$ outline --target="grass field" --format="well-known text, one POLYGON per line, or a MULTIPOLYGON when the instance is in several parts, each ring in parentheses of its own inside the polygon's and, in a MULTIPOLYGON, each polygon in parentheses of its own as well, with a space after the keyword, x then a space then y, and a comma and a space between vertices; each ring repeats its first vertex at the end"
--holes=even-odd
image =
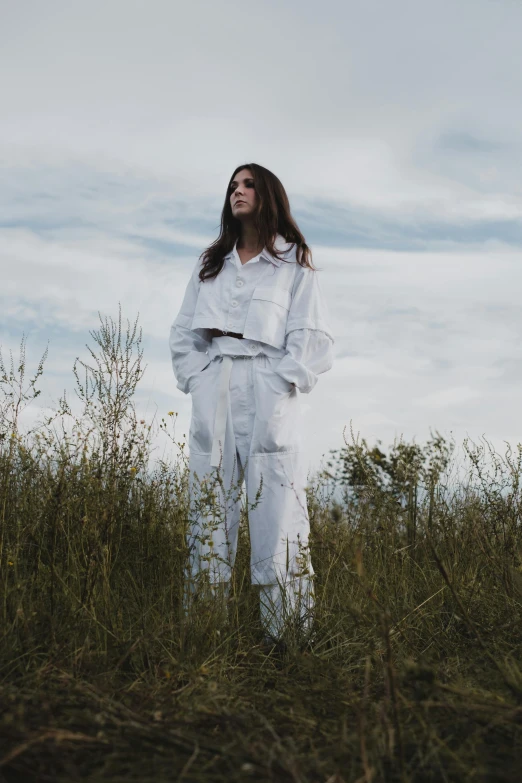
MULTIPOLYGON (((132 399, 142 374, 140 334, 136 327, 105 320, 93 335, 91 362, 74 370, 84 411, 74 418, 64 399, 55 415, 31 431, 21 431, 21 409, 37 396, 43 363, 32 378, 25 375, 25 359, 0 367, 0 619, 0 781, 144 781, 288 781, 308 783, 459 781, 519 781, 522 777, 522 575, 520 470, 522 450, 500 456, 469 446, 466 480, 450 481, 451 463, 411 446, 391 449, 386 462, 377 448, 351 444, 309 484, 308 497, 316 597, 314 637, 306 649, 289 633, 286 653, 263 651, 256 593, 249 583, 247 513, 244 509, 232 595, 226 612, 217 599, 204 593, 189 613, 182 609, 188 511, 185 447, 173 461, 150 463, 150 425, 137 418, 132 399)), ((158 423, 167 438, 173 415, 158 423)))

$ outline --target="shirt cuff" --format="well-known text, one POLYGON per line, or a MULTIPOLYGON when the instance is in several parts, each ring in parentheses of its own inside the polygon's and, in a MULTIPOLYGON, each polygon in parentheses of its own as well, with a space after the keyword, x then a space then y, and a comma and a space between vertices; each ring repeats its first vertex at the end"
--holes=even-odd
POLYGON ((177 368, 177 388, 185 394, 189 393, 189 384, 190 378, 203 370, 212 360, 208 353, 200 351, 193 351, 184 355, 183 372, 180 372, 179 365, 177 368))
POLYGON ((295 359, 290 354, 286 354, 273 368, 275 372, 289 382, 294 383, 301 393, 309 393, 315 386, 318 380, 318 376, 295 359))

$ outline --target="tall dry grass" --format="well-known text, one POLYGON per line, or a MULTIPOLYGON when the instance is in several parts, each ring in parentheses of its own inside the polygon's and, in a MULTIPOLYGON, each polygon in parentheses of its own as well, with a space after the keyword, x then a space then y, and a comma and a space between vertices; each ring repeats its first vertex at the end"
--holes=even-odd
POLYGON ((498 456, 489 446, 465 443, 465 480, 452 481, 451 447, 438 436, 424 446, 396 443, 387 453, 352 438, 310 482, 308 496, 316 596, 314 637, 305 649, 290 635, 286 654, 263 651, 257 597, 249 583, 247 509, 243 510, 240 544, 228 614, 219 597, 204 592, 187 612, 183 604, 188 508, 186 449, 173 438, 173 459, 150 461, 154 426, 169 438, 172 415, 151 423, 139 419, 133 401, 144 370, 138 323, 123 325, 120 319, 103 319, 93 332, 88 362, 77 361, 74 372, 82 412, 74 416, 65 397, 54 414, 28 430, 21 430, 20 414, 38 396, 45 356, 32 377, 26 374, 24 342, 19 360, 0 365, 0 689, 1 719, 0 781, 329 781, 519 781, 521 768, 522 678, 520 484, 521 448, 498 456))

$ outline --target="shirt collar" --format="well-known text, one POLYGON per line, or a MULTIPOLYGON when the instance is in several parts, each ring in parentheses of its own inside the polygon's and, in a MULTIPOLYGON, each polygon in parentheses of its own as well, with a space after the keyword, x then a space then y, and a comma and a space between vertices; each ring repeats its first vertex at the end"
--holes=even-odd
MULTIPOLYGON (((279 234, 277 234, 274 244, 275 250, 278 252, 285 252, 292 246, 279 234)), ((270 253, 265 247, 261 253, 260 256, 274 265, 278 267, 281 265, 282 261, 270 253)), ((226 259, 232 258, 234 254, 237 254, 237 240, 233 249, 225 258, 226 259)))

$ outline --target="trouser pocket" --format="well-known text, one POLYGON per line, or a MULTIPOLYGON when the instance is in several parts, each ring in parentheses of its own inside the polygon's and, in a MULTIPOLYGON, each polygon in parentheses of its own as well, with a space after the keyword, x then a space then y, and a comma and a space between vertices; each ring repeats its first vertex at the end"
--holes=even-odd
POLYGON ((294 384, 288 381, 274 371, 273 367, 277 364, 278 360, 263 356, 261 361, 255 363, 254 370, 254 388, 256 420, 253 433, 251 453, 270 453, 300 451, 302 441, 301 424, 301 411, 298 391, 294 384))
POLYGON ((192 400, 192 409, 189 433, 189 451, 196 453, 211 453, 212 445, 215 411, 217 402, 217 385, 219 369, 221 365, 220 357, 217 357, 198 373, 192 376, 189 381, 189 390, 192 400))

